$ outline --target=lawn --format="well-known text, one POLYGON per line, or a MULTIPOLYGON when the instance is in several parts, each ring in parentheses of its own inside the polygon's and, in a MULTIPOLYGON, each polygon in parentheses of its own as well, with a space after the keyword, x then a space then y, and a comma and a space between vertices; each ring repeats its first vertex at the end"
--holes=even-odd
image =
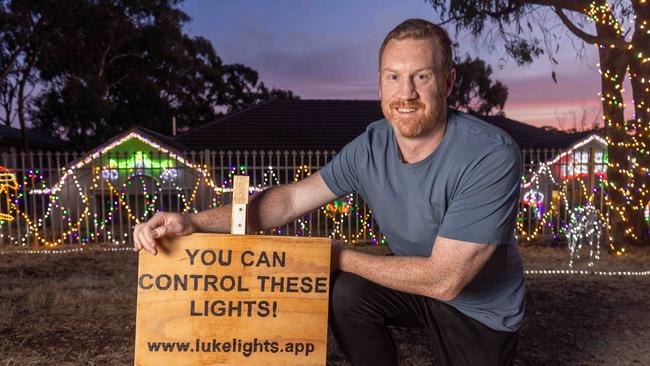
MULTIPOLYGON (((132 364, 135 327, 137 255, 129 251, 113 252, 95 250, 66 254, 0 254, 0 365, 115 365, 132 364)), ((610 276, 526 275, 528 290, 525 320, 521 329, 516 365, 649 365, 648 340, 650 336, 650 316, 646 313, 650 299, 650 277, 610 276)), ((435 356, 431 351, 424 331, 393 328, 399 348, 401 365, 435 365, 435 356)), ((569 254, 566 248, 521 247, 527 269, 565 269, 569 254)), ((594 269, 605 271, 644 271, 649 269, 650 250, 635 250, 622 258, 604 254, 594 269)), ((328 365, 347 365, 334 340, 329 338, 328 365)))

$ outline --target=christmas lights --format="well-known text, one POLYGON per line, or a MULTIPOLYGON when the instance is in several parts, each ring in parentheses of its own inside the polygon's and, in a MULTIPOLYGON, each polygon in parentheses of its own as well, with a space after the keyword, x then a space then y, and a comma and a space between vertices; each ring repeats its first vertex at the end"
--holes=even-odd
MULTIPOLYGON (((174 191, 181 204, 173 210, 180 212, 196 212, 198 191, 202 191, 202 200, 209 200, 208 208, 220 206, 223 202, 222 195, 232 191, 232 180, 235 175, 249 175, 247 165, 232 166, 218 187, 212 180, 206 168, 178 158, 170 151, 160 148, 158 152, 166 155, 159 160, 139 147, 127 156, 128 151, 120 158, 120 153, 112 150, 129 141, 128 137, 154 145, 144 137, 134 134, 130 134, 88 155, 97 157, 95 161, 87 157, 63 169, 62 177, 50 188, 46 186, 41 173, 28 171, 17 191, 28 191, 31 196, 41 195, 46 196, 47 208, 39 219, 30 218, 28 212, 19 210, 11 218, 20 217, 24 225, 17 238, 0 234, 0 238, 8 239, 11 244, 24 246, 37 244, 46 247, 54 247, 67 242, 84 245, 101 241, 121 245, 128 244, 129 234, 133 225, 145 221, 155 213, 163 188, 165 192, 174 191), (183 172, 193 171, 198 178, 192 183, 178 169, 185 165, 183 172), (61 226, 61 232, 54 237, 46 236, 45 232, 52 231, 54 222, 61 226), (75 207, 75 199, 70 200, 72 196, 77 197, 80 207, 75 207), (207 187, 211 196, 206 197, 203 187, 207 187), (142 199, 128 199, 133 193, 142 199), (97 160, 108 163, 97 166, 97 160), (99 159, 99 155, 108 159, 99 159)), ((335 227, 328 235, 332 238, 354 243, 363 242, 365 237, 372 243, 377 244, 385 241, 375 233, 370 223, 371 212, 361 216, 358 204, 352 204, 353 199, 351 195, 343 205, 348 208, 337 214, 330 211, 325 216, 325 227, 335 227), (359 231, 349 238, 344 232, 345 225, 354 227, 359 231)), ((272 185, 280 184, 277 173, 271 165, 264 174, 264 184, 249 188, 249 193, 261 191, 272 185)), ((312 236, 311 214, 297 219, 293 235, 312 236)), ((293 182, 311 175, 311 168, 305 164, 294 168, 293 182)), ((26 198, 20 192, 11 206, 15 207, 26 198)), ((284 229, 278 228, 271 231, 282 235, 284 229)))
POLYGON ((4 167, 0 166, 0 226, 5 222, 14 221, 14 215, 12 212, 14 208, 12 201, 13 193, 19 189, 14 173, 10 170, 4 167))
POLYGON ((582 11, 596 24, 599 35, 606 35, 597 39, 595 45, 599 50, 600 59, 607 61, 606 65, 596 64, 602 79, 603 90, 599 95, 603 104, 603 118, 607 132, 606 140, 610 157, 607 166, 611 175, 605 183, 606 190, 604 198, 607 209, 612 215, 607 217, 608 239, 611 247, 617 246, 623 252, 623 245, 613 240, 626 240, 639 241, 640 235, 648 238, 650 217, 644 213, 650 201, 650 168, 650 89, 647 85, 649 69, 647 64, 650 60, 648 49, 650 31, 647 18, 650 13, 646 0, 639 0, 623 6, 627 9, 618 15, 634 14, 630 21, 635 33, 629 36, 610 5, 605 1, 594 1, 582 11), (626 106, 622 98, 624 90, 623 82, 627 75, 632 86, 634 115, 630 121, 625 121, 622 112, 626 106), (620 60, 627 63, 620 66, 610 60, 620 60), (618 236, 614 239, 614 228, 618 236))
MULTIPOLYGON (((650 276, 650 270, 642 271, 632 271, 628 270, 618 271, 604 271, 588 270, 566 269, 533 269, 529 270, 524 270, 524 274, 529 276, 544 275, 579 276, 622 277, 628 276, 633 277, 650 276)), ((132 252, 134 248, 121 246, 115 247, 100 247, 102 248, 82 246, 82 247, 59 249, 44 249, 16 250, 0 251, 0 255, 59 255, 81 253, 89 253, 99 251, 110 253, 116 253, 132 252)))
MULTIPOLYGON (((604 185, 606 181, 606 174, 596 174, 598 165, 607 163, 607 154, 603 151, 607 146, 606 141, 594 134, 575 144, 566 151, 547 162, 541 164, 532 175, 529 181, 522 184, 523 197, 522 201, 524 205, 518 214, 517 223, 517 238, 526 241, 533 240, 543 233, 551 232, 553 239, 558 239, 562 236, 566 236, 569 243, 570 257, 569 267, 573 265, 573 259, 578 257, 583 241, 589 241, 590 255, 590 260, 598 259, 598 252, 593 253, 594 248, 600 248, 600 234, 603 227, 608 228, 607 213, 603 214, 594 207, 596 200, 604 190, 604 185), (527 231, 524 227, 524 222, 529 214, 539 222, 532 230, 527 231), (587 187, 584 181, 589 177, 591 169, 594 179, 593 188, 587 187), (544 194, 552 191, 557 194, 555 199, 543 200, 544 194), (588 146, 594 155, 593 164, 589 163, 589 155, 584 151, 588 146), (598 232, 589 229, 586 226, 597 224, 598 232), (568 164, 576 161, 581 162, 573 164, 572 169, 565 169, 568 164), (576 196, 583 199, 576 202, 576 196), (573 156, 581 157, 574 161, 573 156), (584 174, 575 174, 577 170, 584 174), (576 185, 579 189, 576 195, 576 185)), ((620 255, 622 251, 616 248, 610 242, 610 249, 620 255)))
MULTIPOLYGON (((39 171, 29 171, 23 178, 23 182, 14 189, 17 193, 13 195, 5 195, 10 201, 8 207, 14 210, 15 214, 6 213, 13 219, 17 217, 22 218, 24 233, 18 225, 19 238, 0 234, 0 238, 7 239, 14 245, 41 245, 45 247, 54 247, 69 240, 84 245, 105 236, 107 241, 117 244, 127 244, 128 233, 117 234, 109 230, 109 225, 123 210, 127 228, 145 220, 156 212, 155 208, 162 182, 176 191, 179 198, 183 203, 180 209, 184 213, 193 210, 193 204, 199 187, 204 184, 213 195, 212 203, 216 202, 215 196, 221 195, 225 190, 215 185, 208 172, 207 167, 192 163, 179 155, 165 148, 136 132, 131 132, 107 145, 97 149, 69 167, 63 169, 62 177, 50 189, 46 185, 39 171), (47 195, 48 205, 43 215, 38 219, 31 217, 24 211, 20 209, 20 203, 26 198, 23 194, 26 190, 31 195, 47 195), (130 141, 138 141, 146 144, 158 153, 158 159, 154 159, 144 151, 138 150, 124 158, 119 158, 119 153, 115 156, 114 149, 130 141), (194 172, 197 179, 188 198, 175 181, 179 176, 177 168, 181 166, 188 172, 194 172), (108 163, 103 166, 90 168, 91 177, 88 187, 80 184, 79 174, 87 175, 87 167, 104 156, 109 156, 108 163), (55 238, 47 238, 43 235, 46 225, 52 232, 54 221, 60 222, 63 231, 55 238), (74 209, 65 205, 64 191, 68 199, 71 192, 79 199, 81 207, 74 209), (106 187, 106 211, 98 214, 95 199, 104 196, 102 187, 106 187), (137 208, 128 203, 127 195, 134 191, 143 197, 141 204, 137 208), (116 186, 119 180, 122 184, 116 186), (56 212, 57 220, 53 217, 56 212)), ((5 184, 5 192, 11 186, 5 184)), ((120 231, 122 231, 122 221, 120 221, 120 231)))
POLYGON ((591 205, 582 207, 578 207, 571 213, 570 220, 570 227, 567 233, 568 245, 570 252, 570 256, 569 267, 572 267, 575 260, 580 258, 580 254, 584 240, 588 240, 589 250, 589 259, 588 266, 594 266, 594 260, 599 260, 599 248, 601 232, 604 226, 600 216, 600 212, 591 205))

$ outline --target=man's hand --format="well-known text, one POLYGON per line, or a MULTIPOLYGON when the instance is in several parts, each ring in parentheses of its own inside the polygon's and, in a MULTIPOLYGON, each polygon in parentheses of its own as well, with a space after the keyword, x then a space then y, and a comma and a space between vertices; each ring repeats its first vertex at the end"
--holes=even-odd
POLYGON ((137 224, 134 229, 134 251, 138 252, 144 249, 153 255, 157 255, 156 244, 156 240, 166 236, 174 236, 189 235, 196 231, 196 228, 188 215, 184 214, 165 212, 157 212, 148 222, 137 224))

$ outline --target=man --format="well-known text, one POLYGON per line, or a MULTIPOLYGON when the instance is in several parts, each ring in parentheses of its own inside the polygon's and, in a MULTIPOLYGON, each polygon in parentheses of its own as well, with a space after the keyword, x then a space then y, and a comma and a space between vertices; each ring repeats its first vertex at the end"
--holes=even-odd
MULTIPOLYGON (((253 231, 281 226, 349 192, 358 192, 371 208, 395 256, 378 256, 333 246, 330 315, 331 329, 343 351, 354 365, 397 365, 397 355, 387 324, 423 326, 429 331, 438 363, 445 365, 503 365, 512 363, 517 335, 524 309, 524 285, 522 263, 515 241, 514 234, 521 168, 520 152, 515 142, 504 132, 472 116, 448 109, 446 102, 455 80, 450 39, 443 29, 425 20, 411 19, 402 23, 387 35, 380 50, 379 69, 381 108, 386 119, 370 124, 366 131, 346 146, 319 172, 291 185, 273 187, 254 196, 250 202, 248 228, 253 231)), ((159 212, 149 222, 136 226, 134 236, 136 250, 145 249, 155 255, 155 239, 168 235, 186 235, 196 231, 227 232, 230 226, 230 207, 224 207, 187 215, 159 212)))

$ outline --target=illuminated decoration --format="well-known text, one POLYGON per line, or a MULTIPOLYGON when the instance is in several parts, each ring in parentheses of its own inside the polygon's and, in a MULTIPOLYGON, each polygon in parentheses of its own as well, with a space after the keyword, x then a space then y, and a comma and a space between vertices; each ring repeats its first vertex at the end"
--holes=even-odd
POLYGON ((534 189, 529 189, 531 190, 526 191, 521 202, 525 205, 529 206, 534 212, 535 217, 539 220, 542 216, 544 212, 544 194, 539 191, 534 189))
MULTIPOLYGON (((588 176, 589 172, 590 160, 589 162, 590 154, 588 151, 576 151, 574 154, 567 155, 560 160, 560 179, 573 179, 588 176)), ((595 175, 606 179, 607 159, 607 150, 603 151, 594 151, 594 161, 593 170, 595 175)))
POLYGON ((164 180, 174 180, 178 177, 178 173, 177 169, 173 168, 164 168, 162 174, 161 173, 161 178, 164 180))
POLYGON ((339 200, 335 200, 327 204, 325 208, 330 214, 337 214, 337 213, 341 214, 348 215, 350 211, 350 204, 347 202, 339 200))
MULTIPOLYGON (((355 198, 355 194, 350 194, 342 198, 334 201, 320 208, 317 213, 325 216, 325 227, 324 231, 328 231, 327 227, 333 226, 333 230, 327 235, 335 240, 339 240, 345 243, 353 244, 364 243, 368 242, 372 245, 381 245, 386 243, 386 237, 377 232, 372 224, 372 214, 370 210, 364 213, 362 206, 355 198), (351 235, 345 235, 346 228, 355 230, 347 230, 351 235)), ((292 235, 301 236, 311 236, 314 230, 311 215, 307 215, 296 220, 297 226, 292 235)), ((278 175, 272 166, 268 166, 263 175, 263 183, 265 186, 280 185, 278 175)), ((311 168, 305 164, 294 168, 294 172, 293 181, 296 182, 312 174, 311 168)), ((284 233, 282 228, 272 229, 271 234, 282 234, 284 233)), ((262 185, 257 185, 260 190, 262 185)))
POLYGON ((336 201, 321 208, 321 212, 330 220, 334 222, 334 229, 330 236, 334 239, 339 239, 346 243, 354 243, 365 242, 364 237, 369 237, 369 242, 373 245, 382 245, 386 243, 386 239, 384 235, 377 235, 372 224, 372 211, 368 209, 368 212, 363 213, 361 208, 354 198, 354 194, 349 194, 342 199, 336 201), (346 236, 344 228, 350 225, 355 225, 356 232, 350 230, 350 237, 346 236))
POLYGON ((572 267, 575 260, 580 258, 583 242, 588 241, 589 253, 589 259, 588 266, 591 267, 594 265, 594 259, 599 260, 600 240, 601 232, 604 228, 604 224, 601 219, 599 211, 592 206, 577 207, 571 214, 569 229, 567 233, 568 245, 570 252, 570 258, 569 267, 572 267))
POLYGON ((650 276, 650 271, 603 271, 581 270, 552 269, 551 269, 546 269, 542 270, 524 270, 525 275, 568 275, 587 276, 585 275, 606 276, 650 276))
POLYGON ((4 167, 0 166, 0 225, 6 221, 13 221, 15 215, 11 212, 16 210, 12 201, 16 191, 19 189, 18 183, 14 174, 12 171, 4 167))
MULTIPOLYGON (((600 197, 606 198, 607 177, 603 168, 599 171, 603 174, 596 174, 600 166, 607 163, 607 142, 595 134, 574 145, 569 149, 548 162, 542 163, 532 175, 529 181, 522 184, 523 198, 521 203, 526 203, 526 199, 532 201, 539 198, 538 196, 531 199, 526 196, 529 192, 553 192, 553 200, 548 195, 544 206, 528 204, 521 207, 517 219, 517 238, 526 241, 531 241, 543 234, 550 233, 553 239, 560 239, 566 237, 569 243, 570 255, 570 267, 582 247, 582 243, 589 243, 591 264, 598 256, 593 250, 601 246, 601 231, 609 230, 609 212, 596 209, 601 204, 606 207, 600 197), (532 229, 526 230, 523 223, 530 217, 534 217, 538 222, 532 229), (591 170, 594 180, 590 188, 587 183, 591 170), (588 150, 594 154, 594 159, 590 163, 588 150), (591 227, 594 223, 598 223, 598 227, 591 227), (571 169, 565 169, 571 164, 571 169)), ((625 252, 624 248, 616 248, 609 240, 609 249, 620 256, 625 252)))
MULTIPOLYGON (((524 274, 528 276, 550 275, 557 276, 579 276, 583 277, 587 276, 610 277, 637 277, 650 276, 650 270, 644 271, 602 271, 588 270, 566 269, 537 269, 535 270, 524 270, 524 274)), ((42 249, 16 250, 0 251, 0 255, 13 254, 38 255, 60 255, 78 253, 90 253, 95 251, 99 251, 112 253, 129 252, 133 250, 131 247, 100 247, 82 246, 82 247, 59 249, 42 249)))
POLYGON ((171 159, 163 158, 153 159, 144 152, 142 151, 137 151, 131 156, 121 159, 110 158, 108 164, 110 168, 117 168, 118 170, 133 169, 138 168, 154 170, 162 170, 176 165, 171 159))
POLYGON ((272 166, 268 166, 266 171, 264 172, 263 177, 263 182, 262 184, 258 184, 259 189, 263 186, 267 186, 266 187, 274 185, 279 185, 280 183, 277 175, 274 170, 272 166))
POLYGON ((102 169, 101 174, 102 178, 104 179, 113 180, 117 180, 119 176, 118 171, 117 169, 102 169))
POLYGON ((544 200, 544 194, 540 192, 533 189, 531 189, 525 193, 522 202, 523 203, 527 205, 539 205, 543 204, 544 200))
POLYGON ((582 12, 599 27, 598 34, 605 34, 602 38, 595 38, 595 44, 601 55, 608 55, 604 60, 625 60, 625 69, 611 70, 612 64, 596 64, 601 75, 602 91, 599 95, 603 106, 603 119, 608 132, 606 138, 609 149, 609 160, 607 166, 611 175, 605 183, 605 204, 610 215, 607 219, 608 240, 611 248, 616 248, 617 253, 622 253, 624 249, 622 243, 614 243, 614 227, 619 236, 615 240, 626 240, 639 241, 641 235, 648 236, 648 220, 638 220, 644 218, 644 211, 650 202, 650 67, 649 37, 650 33, 649 4, 647 0, 636 0, 628 5, 623 5, 626 10, 622 12, 615 10, 605 1, 593 1, 582 12), (631 83, 633 95, 632 106, 634 113, 631 120, 627 121, 622 118, 626 105, 622 99, 624 90, 623 85, 626 75, 631 83), (630 22, 635 31, 630 37, 617 17, 634 14, 630 22))
POLYGON ((96 248, 85 246, 80 247, 61 249, 42 249, 20 250, 0 251, 0 255, 9 254, 19 254, 46 255, 67 254, 85 252, 99 251, 106 252, 132 252, 134 248, 130 247, 108 247, 96 248))
MULTIPOLYGON (((297 219, 298 229, 294 235, 305 236, 310 236, 310 225, 311 215, 306 215, 297 219)), ((311 176, 312 172, 310 167, 306 165, 301 166, 294 169, 294 176, 293 178, 294 182, 300 181, 306 177, 311 176)))
POLYGON ((567 179, 585 176, 588 174, 577 174, 561 165, 570 162, 574 168, 578 166, 571 156, 585 156, 577 160, 584 161, 584 166, 589 166, 588 156, 587 152, 580 150, 593 143, 598 149, 594 151, 595 155, 595 159, 594 173, 599 171, 604 173, 594 175, 607 179, 606 173, 600 165, 605 165, 608 163, 606 150, 608 145, 606 140, 594 133, 585 139, 573 145, 566 151, 558 155, 551 160, 540 165, 536 172, 533 173, 529 182, 522 186, 527 189, 537 178, 540 175, 550 168, 556 166, 560 172, 560 179, 567 179))
MULTIPOLYGON (((130 132, 91 152, 86 156, 61 170, 61 175, 50 188, 40 172, 28 172, 19 188, 19 195, 15 197, 14 206, 27 205, 26 199, 44 201, 44 213, 39 213, 37 217, 30 217, 29 210, 18 210, 12 218, 21 217, 17 236, 7 236, 5 230, 0 236, 14 245, 36 245, 51 248, 65 243, 87 245, 94 242, 108 242, 119 245, 129 244, 133 226, 148 219, 169 200, 162 196, 174 195, 180 204, 171 206, 170 210, 181 212, 195 212, 198 205, 204 210, 224 204, 223 195, 232 191, 232 180, 235 175, 249 175, 249 167, 245 165, 232 166, 219 183, 215 184, 207 167, 192 163, 173 151, 158 144, 137 132, 130 132)), ((320 209, 315 213, 297 219, 291 231, 290 225, 271 230, 271 233, 310 236, 316 231, 347 243, 369 242, 375 244, 385 243, 384 237, 377 233, 371 223, 371 212, 366 213, 351 196, 338 202, 345 209, 326 214, 320 209), (312 215, 324 218, 325 222, 312 222, 312 215), (357 233, 350 235, 344 233, 351 228, 357 229, 357 233)), ((272 166, 267 167, 264 184, 249 188, 250 193, 261 191, 271 186, 280 184, 277 174, 272 166)), ((311 168, 305 164, 294 168, 293 182, 312 175, 311 168)))
MULTIPOLYGON (((214 184, 207 167, 192 163, 173 151, 151 140, 137 131, 131 131, 90 153, 80 160, 63 169, 61 178, 51 188, 47 187, 40 171, 30 171, 23 178, 23 184, 18 185, 21 192, 11 201, 17 212, 12 218, 20 217, 23 229, 18 237, 8 237, 11 243, 18 245, 40 245, 46 247, 53 247, 66 242, 84 245, 99 240, 116 244, 128 244, 130 231, 133 225, 146 220, 155 213, 159 194, 164 189, 175 193, 181 203, 177 210, 183 212, 194 211, 194 204, 199 191, 209 203, 207 208, 215 207, 219 196, 226 190, 214 184), (40 195, 47 196, 47 206, 43 216, 31 217, 18 206, 28 204, 22 192, 29 192, 30 196, 40 195), (118 225, 120 233, 115 231, 118 225), (46 236, 46 227, 50 232, 46 236)), ((8 238, 3 233, 0 238, 8 238)))

